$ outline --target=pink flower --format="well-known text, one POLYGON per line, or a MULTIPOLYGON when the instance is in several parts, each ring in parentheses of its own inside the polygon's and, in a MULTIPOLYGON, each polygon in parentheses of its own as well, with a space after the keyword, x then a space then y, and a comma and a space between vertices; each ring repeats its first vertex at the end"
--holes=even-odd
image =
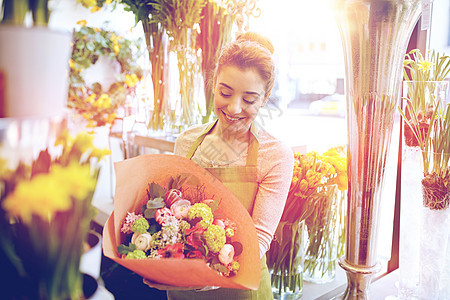
POLYGON ((163 225, 167 220, 171 215, 172 217, 172 213, 170 209, 166 207, 159 209, 155 212, 155 219, 159 224, 163 225))
POLYGON ((191 206, 191 205, 190 201, 182 199, 173 203, 170 208, 173 215, 178 219, 183 219, 187 218, 187 216, 189 209, 191 206))
POLYGON ((133 212, 127 212, 127 216, 126 217, 123 225, 121 229, 121 232, 128 234, 133 233, 133 231, 131 229, 131 227, 136 220, 143 217, 141 214, 137 215, 133 212))
POLYGON ((179 243, 175 243, 177 244, 169 245, 167 246, 163 249, 158 250, 158 254, 162 256, 164 258, 184 258, 183 249, 183 244, 179 243))
POLYGON ((176 189, 172 189, 168 191, 165 196, 165 200, 166 206, 170 208, 173 203, 177 201, 182 199, 182 193, 180 190, 176 189))
POLYGON ((205 229, 198 224, 200 223, 198 223, 193 227, 185 230, 186 239, 186 243, 196 249, 197 249, 203 244, 202 235, 204 233, 205 229))
POLYGON ((222 264, 227 265, 233 261, 235 250, 234 252, 234 247, 230 244, 225 244, 220 251, 218 256, 219 260, 222 264))

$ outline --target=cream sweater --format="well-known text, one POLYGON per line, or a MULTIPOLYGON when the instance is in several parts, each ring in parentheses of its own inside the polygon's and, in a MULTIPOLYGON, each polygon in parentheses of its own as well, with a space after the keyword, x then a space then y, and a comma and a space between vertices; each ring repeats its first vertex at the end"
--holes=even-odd
MULTIPOLYGON (((294 156, 292 150, 265 131, 259 130, 257 134, 257 138, 259 142, 259 147, 257 163, 257 181, 259 185, 254 204, 252 218, 256 228, 260 251, 261 258, 269 248, 274 234, 280 220, 284 207, 292 177, 294 164, 294 156)), ((208 124, 193 126, 181 134, 176 140, 174 154, 186 157, 191 147, 200 134, 205 130, 208 124)), ((208 167, 201 158, 198 149, 191 158, 198 164, 203 167, 208 167)), ((239 160, 229 165, 231 167, 245 165, 247 154, 244 154, 239 160)))

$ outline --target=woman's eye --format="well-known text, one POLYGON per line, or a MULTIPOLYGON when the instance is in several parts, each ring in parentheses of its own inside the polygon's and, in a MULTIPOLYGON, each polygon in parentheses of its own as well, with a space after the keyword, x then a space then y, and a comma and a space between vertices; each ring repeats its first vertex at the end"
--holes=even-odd
POLYGON ((243 98, 244 102, 248 104, 253 104, 257 101, 253 98, 249 99, 247 98, 243 98))
POLYGON ((220 95, 223 97, 230 97, 231 95, 231 94, 220 91, 220 95))

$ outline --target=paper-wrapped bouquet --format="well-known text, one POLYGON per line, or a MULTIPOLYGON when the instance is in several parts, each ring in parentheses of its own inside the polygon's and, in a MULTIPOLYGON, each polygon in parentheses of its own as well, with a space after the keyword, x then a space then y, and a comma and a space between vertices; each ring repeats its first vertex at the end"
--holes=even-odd
POLYGON ((260 267, 259 251, 255 228, 251 218, 247 211, 235 196, 217 179, 206 170, 192 161, 180 156, 160 154, 136 156, 135 158, 115 163, 116 187, 113 212, 105 225, 103 233, 103 248, 105 256, 149 280, 160 284, 181 287, 192 287, 213 286, 242 289, 257 289, 259 285, 260 267))

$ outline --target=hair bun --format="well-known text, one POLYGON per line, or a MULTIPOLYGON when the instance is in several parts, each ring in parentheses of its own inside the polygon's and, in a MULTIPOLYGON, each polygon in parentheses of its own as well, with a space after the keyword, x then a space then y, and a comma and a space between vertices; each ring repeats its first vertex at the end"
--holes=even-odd
POLYGON ((255 32, 246 32, 238 35, 236 39, 238 41, 247 41, 254 42, 265 48, 273 55, 274 53, 274 47, 270 40, 267 38, 255 32))

